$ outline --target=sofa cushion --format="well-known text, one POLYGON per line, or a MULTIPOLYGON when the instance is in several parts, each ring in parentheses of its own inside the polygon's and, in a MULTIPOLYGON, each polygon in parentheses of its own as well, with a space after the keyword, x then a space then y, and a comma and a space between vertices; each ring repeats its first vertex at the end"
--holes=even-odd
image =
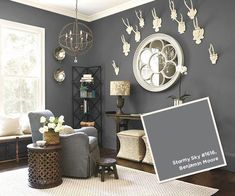
POLYGON ((8 117, 0 117, 0 136, 6 136, 17 135, 21 135, 23 134, 21 130, 20 131, 19 122, 19 118, 17 117, 18 118, 8 117))
POLYGON ((89 138, 89 149, 91 153, 98 145, 98 141, 96 137, 91 136, 87 137, 89 138))

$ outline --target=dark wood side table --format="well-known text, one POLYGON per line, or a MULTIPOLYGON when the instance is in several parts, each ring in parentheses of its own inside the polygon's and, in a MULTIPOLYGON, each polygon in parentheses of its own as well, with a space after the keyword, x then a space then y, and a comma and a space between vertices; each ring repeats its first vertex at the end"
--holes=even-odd
MULTIPOLYGON (((113 118, 115 120, 116 128, 116 133, 120 132, 120 131, 128 129, 128 123, 130 120, 139 121, 141 120, 141 118, 139 114, 117 114, 114 112, 106 112, 106 115, 109 117, 113 118)), ((117 143, 116 141, 117 153, 119 150, 120 146, 118 138, 116 139, 117 143)))
POLYGON ((41 189, 50 188, 60 185, 62 183, 61 170, 60 164, 61 160, 61 154, 60 156, 61 146, 59 145, 49 146, 43 147, 39 147, 35 144, 30 144, 27 146, 28 150, 28 168, 29 166, 28 173, 28 177, 29 186, 33 188, 41 189))
POLYGON ((95 164, 97 164, 96 166, 96 170, 95 174, 96 178, 100 172, 101 176, 101 181, 104 182, 105 173, 106 171, 109 175, 114 174, 115 179, 118 179, 118 175, 116 167, 116 159, 110 158, 102 158, 95 164))

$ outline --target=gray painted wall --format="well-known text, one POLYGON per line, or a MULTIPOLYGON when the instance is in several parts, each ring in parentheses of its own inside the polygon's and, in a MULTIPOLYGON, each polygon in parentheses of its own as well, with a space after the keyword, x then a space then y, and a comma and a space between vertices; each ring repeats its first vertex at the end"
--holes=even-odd
MULTIPOLYGON (((58 37, 59 33, 63 26, 72 21, 72 18, 67 17, 38 9, 27 6, 7 0, 0 0, 0 18, 13 21, 45 28, 45 33, 46 37, 45 44, 45 62, 46 70, 45 68, 46 94, 46 108, 50 109, 55 115, 59 115, 63 114, 65 117, 66 124, 72 124, 72 93, 71 77, 72 71, 73 59, 69 58, 65 58, 62 64, 65 70, 67 77, 65 81, 61 85, 57 84, 53 78, 53 74, 55 70, 61 66, 53 57, 52 54, 55 48, 58 47, 58 37)), ((85 64, 87 56, 84 56, 79 59, 79 64, 85 64)))
MULTIPOLYGON (((160 0, 138 7, 143 10, 146 23, 144 30, 142 30, 142 39, 153 33, 152 24, 152 18, 150 10, 155 7, 158 13, 163 19, 163 23, 160 32, 168 34, 174 37, 181 45, 185 54, 185 63, 188 67, 188 74, 183 80, 183 89, 192 94, 191 100, 209 96, 211 101, 225 153, 230 154, 229 158, 235 158, 235 146, 234 142, 235 136, 234 128, 235 106, 234 102, 235 98, 234 84, 235 80, 235 54, 235 27, 234 23, 235 13, 235 2, 232 0, 195 0, 194 3, 199 12, 198 17, 200 25, 205 28, 205 38, 200 46, 196 46, 192 39, 192 23, 186 16, 187 30, 185 34, 181 35, 177 34, 177 27, 176 23, 171 21, 169 14, 168 1, 164 0, 160 0), (214 44, 215 48, 220 54, 220 58, 217 65, 211 65, 208 54, 208 49, 210 41, 214 44)), ((127 17, 133 25, 138 23, 134 13, 134 8, 90 23, 94 36, 95 41, 94 46, 90 52, 79 59, 79 65, 101 65, 103 68, 103 111, 115 110, 116 97, 109 97, 109 82, 112 80, 131 80, 131 96, 126 98, 124 111, 128 113, 143 113, 171 106, 172 102, 166 98, 170 95, 176 95, 178 90, 177 85, 163 92, 157 93, 152 93, 145 90, 136 82, 132 70, 132 62, 135 51, 138 45, 134 40, 133 35, 130 37, 126 35, 124 26, 121 21, 121 17, 127 17), (131 44, 131 52, 127 58, 122 53, 121 34, 125 34, 128 40, 131 44), (120 75, 116 78, 111 64, 113 58, 120 66, 120 75)), ((37 26, 44 27, 46 30, 46 106, 56 114, 64 114, 68 124, 72 124, 71 85, 71 68, 73 61, 68 57, 63 63, 67 76, 66 81, 60 86, 53 80, 52 75, 54 71, 60 65, 52 58, 51 53, 58 44, 57 37, 61 28, 66 24, 71 21, 71 18, 33 8, 6 0, 0 0, 0 18, 37 26)), ((114 120, 107 118, 104 114, 103 142, 104 147, 115 148, 116 138, 114 120)), ((176 8, 185 15, 186 9, 181 0, 175 0, 176 8)))
MULTIPOLYGON (((189 101, 208 96, 210 97, 215 116, 225 152, 230 152, 235 153, 235 133, 234 129, 235 125, 235 106, 234 102, 235 98, 235 92, 234 88, 235 78, 235 40, 235 27, 234 23, 235 13, 235 2, 232 0, 194 0, 195 6, 199 11, 198 15, 199 25, 205 28, 205 38, 200 46, 194 44, 192 37, 192 23, 188 17, 184 17, 187 23, 187 30, 185 34, 181 35, 177 33, 177 24, 171 21, 169 12, 168 1, 164 0, 160 0, 138 7, 143 11, 146 22, 146 26, 142 32, 142 39, 153 33, 151 10, 154 6, 159 14, 163 18, 163 23, 160 32, 168 34, 174 37, 181 45, 184 51, 185 57, 185 63, 188 67, 188 75, 183 79, 182 88, 192 95, 189 101), (217 65, 212 65, 209 60, 208 51, 210 41, 214 44, 215 48, 220 53, 220 58, 217 65)), ((142 88, 136 81, 133 74, 132 67, 133 55, 138 45, 134 40, 134 36, 128 36, 125 32, 125 28, 120 19, 128 17, 131 24, 139 24, 134 12, 135 8, 115 15, 98 20, 91 24, 94 34, 95 42, 89 60, 89 65, 103 65, 103 82, 104 96, 103 103, 104 111, 115 110, 116 97, 109 97, 109 81, 114 80, 131 80, 131 96, 125 99, 126 102, 124 108, 125 112, 130 113, 143 113, 171 106, 172 101, 167 98, 170 95, 176 95, 179 87, 176 85, 168 90, 158 93, 149 92, 142 88), (122 54, 121 34, 125 34, 126 38, 131 44, 131 52, 127 58, 122 54), (120 75, 116 78, 111 64, 113 58, 120 66, 120 75)), ((103 131, 104 137, 104 146, 107 147, 115 148, 115 128, 114 121, 104 116, 104 127, 103 131)), ((175 0, 176 8, 186 16, 186 10, 182 0, 175 0)))

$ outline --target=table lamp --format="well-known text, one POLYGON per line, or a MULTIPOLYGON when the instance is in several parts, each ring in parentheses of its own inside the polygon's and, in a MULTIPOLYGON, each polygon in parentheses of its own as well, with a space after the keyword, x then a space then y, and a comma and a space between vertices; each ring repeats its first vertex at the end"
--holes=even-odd
POLYGON ((130 82, 128 81, 110 81, 110 95, 113 96, 118 96, 117 101, 117 105, 118 111, 117 109, 117 114, 123 114, 122 107, 123 109, 124 103, 124 98, 121 96, 129 96, 130 94, 130 82))

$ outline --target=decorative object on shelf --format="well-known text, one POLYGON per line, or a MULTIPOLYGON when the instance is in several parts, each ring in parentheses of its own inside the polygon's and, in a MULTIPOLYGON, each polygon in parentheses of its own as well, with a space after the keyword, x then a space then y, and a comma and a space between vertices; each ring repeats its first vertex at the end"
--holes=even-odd
POLYGON ((123 114, 122 107, 123 109, 124 103, 124 98, 121 96, 130 96, 130 82, 128 81, 110 81, 110 95, 113 96, 118 96, 117 101, 117 105, 118 111, 117 109, 117 114, 123 114))
POLYGON ((80 124, 81 127, 94 127, 95 126, 95 122, 93 121, 91 122, 87 121, 89 122, 81 121, 80 124))
POLYGON ((158 32, 161 26, 162 20, 161 18, 157 16, 156 9, 154 8, 150 11, 152 12, 153 20, 153 29, 155 29, 155 32, 158 32))
POLYGON ((63 68, 58 68, 54 73, 54 79, 59 83, 61 83, 65 80, 66 76, 65 72, 63 68))
POLYGON ((158 33, 152 35, 148 37, 140 43, 135 53, 133 61, 133 70, 135 77, 137 81, 141 86, 147 90, 154 92, 159 92, 167 89, 175 83, 179 79, 180 75, 184 74, 188 70, 184 65, 184 57, 182 49, 180 45, 174 38, 170 36, 165 34, 158 33))
POLYGON ((143 17, 142 11, 140 9, 139 11, 135 11, 136 17, 137 17, 139 21, 139 25, 142 29, 143 27, 144 29, 145 21, 143 17), (139 13, 138 14, 138 12, 139 12, 139 13))
POLYGON ((193 32, 193 40, 197 43, 195 44, 200 44, 202 39, 204 38, 204 29, 199 27, 198 22, 198 20, 196 16, 193 20, 194 29, 193 32))
POLYGON ((195 10, 192 2, 192 0, 190 0, 191 6, 192 7, 189 7, 186 1, 187 0, 184 0, 184 3, 188 10, 187 16, 188 14, 189 18, 193 20, 197 13, 197 12, 196 8, 195 10))
POLYGON ((133 32, 135 33, 135 41, 138 42, 141 40, 141 34, 139 30, 138 31, 138 27, 136 24, 136 32, 133 28, 133 32))
POLYGON ((91 29, 86 25, 82 23, 78 22, 78 0, 76 0, 76 8, 75 13, 76 11, 76 16, 75 21, 64 26, 59 35, 59 44, 65 51, 68 54, 75 57, 74 62, 76 63, 78 62, 77 57, 78 59, 78 56, 82 55, 88 52, 88 50, 92 47, 93 43, 93 35, 91 29))
POLYGON ((93 79, 92 74, 83 74, 82 79, 81 77, 80 82, 88 82, 86 83, 94 82, 94 77, 93 79))
POLYGON ((130 25, 129 20, 130 19, 126 18, 126 22, 122 17, 122 21, 123 23, 126 27, 126 32, 130 35, 133 30, 133 27, 130 25))
POLYGON ((210 59, 212 63, 212 64, 216 64, 218 59, 218 53, 215 53, 214 47, 211 43, 210 46, 208 50, 210 55, 210 59))
POLYGON ((39 129, 40 133, 44 134, 43 135, 43 140, 46 141, 46 145, 56 145, 60 143, 59 136, 59 132, 63 130, 64 116, 61 115, 60 117, 51 117, 48 119, 43 116, 40 118, 40 122, 43 126, 39 129))
POLYGON ((73 122, 73 127, 79 128, 82 121, 89 122, 95 122, 95 127, 98 131, 98 140, 100 147, 102 144, 102 91, 101 70, 101 66, 95 66, 91 67, 85 66, 84 67, 80 66, 72 66, 72 100, 73 122), (86 91, 84 93, 84 97, 81 93, 81 86, 85 87, 86 91))
POLYGON ((175 8, 174 1, 173 0, 169 0, 169 6, 171 13, 171 18, 172 20, 176 20, 177 18, 177 12, 175 8))
POLYGON ((61 47, 57 47, 54 52, 54 55, 53 55, 56 60, 60 62, 63 60, 64 60, 64 59, 66 56, 65 50, 61 47))
POLYGON ((112 64, 113 67, 114 69, 116 77, 119 73, 120 68, 119 67, 113 59, 112 64))
MULTIPOLYGON (((83 74, 82 78, 80 80, 81 85, 80 88, 80 97, 83 98, 95 98, 95 90, 93 89, 94 83, 94 77, 93 79, 92 74, 83 74)), ((87 114, 87 105, 84 99, 84 111, 86 110, 85 114, 86 112, 87 114), (86 108, 85 106, 86 104, 86 108)))
POLYGON ((186 27, 185 23, 183 19, 183 15, 180 13, 181 18, 179 22, 177 19, 175 20, 178 24, 178 31, 181 35, 182 34, 186 31, 186 27))
POLYGON ((121 38, 123 45, 123 54, 124 52, 125 56, 129 56, 128 55, 130 51, 130 44, 125 40, 125 36, 123 35, 122 34, 121 38))

